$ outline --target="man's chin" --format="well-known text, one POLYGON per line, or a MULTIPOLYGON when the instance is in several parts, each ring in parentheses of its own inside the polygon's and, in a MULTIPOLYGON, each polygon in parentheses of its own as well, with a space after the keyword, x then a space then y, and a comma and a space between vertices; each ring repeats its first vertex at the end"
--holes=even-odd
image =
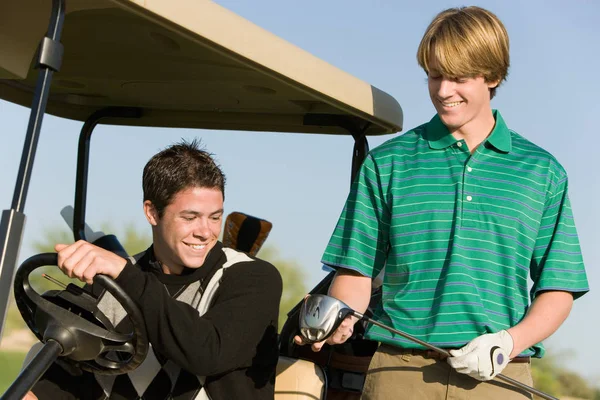
POLYGON ((195 269, 201 267, 204 263, 206 258, 206 254, 202 256, 195 256, 182 258, 182 265, 187 268, 190 268, 195 269))
POLYGON ((462 122, 455 116, 445 115, 440 115, 440 118, 442 122, 450 132, 457 130, 462 126, 462 122))
POLYGON ((199 251, 188 248, 179 249, 179 257, 182 263, 182 265, 188 268, 197 268, 201 267, 204 263, 208 255, 214 246, 214 243, 210 244, 210 242, 206 247, 199 251))

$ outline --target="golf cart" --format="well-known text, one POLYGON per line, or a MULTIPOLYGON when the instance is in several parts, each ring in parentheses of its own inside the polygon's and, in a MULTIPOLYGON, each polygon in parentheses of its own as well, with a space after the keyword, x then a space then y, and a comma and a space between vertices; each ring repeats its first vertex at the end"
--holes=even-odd
MULTIPOLYGON (((31 289, 28 280, 29 273, 40 266, 56 263, 56 257, 50 254, 34 255, 17 270, 20 243, 25 223, 24 209, 44 113, 83 122, 79 142, 72 228, 75 240, 93 240, 86 236, 86 198, 91 135, 98 124, 139 126, 351 135, 354 140, 351 175, 355 175, 368 150, 367 136, 394 133, 402 129, 402 110, 391 96, 290 44, 208 0, 0 0, 0 98, 32 108, 11 208, 3 212, 0 233, 0 320, 3 326, 13 284, 18 306, 29 327, 45 345, 24 370, 2 399, 17 399, 31 387, 57 357, 91 361, 88 367, 106 374, 123 373, 139 365, 148 346, 143 329, 136 329, 129 335, 119 335, 101 321, 89 299, 75 289, 41 296, 31 289), (99 356, 108 341, 119 351, 130 354, 128 361, 118 364, 99 356), (67 321, 69 331, 77 331, 75 341, 61 330, 45 329, 57 320, 67 321)), ((316 399, 325 397, 329 388, 352 393, 360 392, 362 373, 331 362, 342 357, 350 361, 357 356, 368 358, 374 350, 373 343, 356 338, 347 345, 348 351, 328 349, 316 355, 294 345, 291 338, 298 332, 298 305, 291 311, 281 334, 281 353, 276 382, 276 399, 316 399)), ((136 326, 141 323, 135 305, 107 279, 103 284, 122 304, 136 326)), ((114 235, 94 239, 96 244, 122 254, 124 250, 114 235)), ((316 294, 325 293, 332 277, 331 273, 310 292, 316 294)))

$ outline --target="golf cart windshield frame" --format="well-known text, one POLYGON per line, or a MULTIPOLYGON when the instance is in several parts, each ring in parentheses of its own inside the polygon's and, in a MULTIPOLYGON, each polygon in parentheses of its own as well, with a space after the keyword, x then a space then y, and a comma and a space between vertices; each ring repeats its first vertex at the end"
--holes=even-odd
MULTIPOLYGON (((143 112, 141 108, 121 107, 110 107, 96 112, 89 117, 84 124, 79 137, 74 205, 73 228, 74 240, 87 240, 85 233, 85 221, 87 194, 87 186, 90 152, 92 134, 96 126, 102 121, 112 118, 140 118, 143 112)), ((368 141, 363 130, 349 118, 337 115, 307 114, 304 121, 305 125, 335 126, 345 129, 354 139, 351 168, 351 182, 353 181, 369 150, 368 141)))

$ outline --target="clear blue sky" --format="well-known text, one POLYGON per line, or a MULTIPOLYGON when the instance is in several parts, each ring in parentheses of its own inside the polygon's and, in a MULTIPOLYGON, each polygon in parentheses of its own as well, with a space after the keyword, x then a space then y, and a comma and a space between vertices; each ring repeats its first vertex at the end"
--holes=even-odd
MULTIPOLYGON (((573 355, 565 360, 568 366, 600 383, 599 350, 596 341, 600 325, 596 305, 600 297, 598 264, 600 260, 599 207, 595 204, 600 196, 597 174, 600 170, 600 158, 595 147, 597 117, 600 113, 600 82, 598 78, 600 31, 600 2, 589 0, 532 0, 528 1, 480 1, 475 3, 496 13, 504 22, 511 38, 511 67, 508 80, 500 89, 492 105, 500 110, 510 127, 555 155, 568 171, 570 179, 570 193, 592 291, 577 302, 569 319, 547 343, 550 351, 568 350, 573 355)), ((268 219, 275 225, 268 241, 279 248, 284 257, 296 260, 307 272, 307 282, 311 287, 324 276, 319 260, 343 205, 349 184, 352 138, 272 133, 174 130, 101 126, 93 133, 88 202, 88 221, 93 227, 110 220, 117 228, 129 221, 145 232, 149 232, 141 211, 141 171, 148 158, 158 150, 181 138, 199 137, 217 157, 228 177, 226 211, 238 210, 268 219)), ((405 115, 405 130, 429 120, 435 112, 428 98, 425 76, 416 63, 415 54, 421 35, 433 16, 442 9, 465 4, 448 1, 350 0, 261 1, 219 0, 218 3, 309 52, 393 95, 402 105, 405 115)), ((62 207, 73 202, 77 140, 81 124, 48 116, 44 122, 25 211, 28 216, 20 260, 32 255, 31 241, 41 238, 45 228, 66 226, 58 214, 62 207)), ((28 115, 27 109, 0 101, 0 161, 0 209, 10 208, 28 115)), ((393 136, 370 139, 371 148, 393 136)))

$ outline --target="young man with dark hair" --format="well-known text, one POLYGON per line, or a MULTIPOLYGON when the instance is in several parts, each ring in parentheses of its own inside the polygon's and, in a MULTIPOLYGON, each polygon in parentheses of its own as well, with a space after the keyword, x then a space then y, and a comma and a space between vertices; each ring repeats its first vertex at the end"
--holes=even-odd
MULTIPOLYGON (((427 74, 430 97, 437 113, 432 120, 380 146, 369 153, 354 184, 323 258, 323 263, 338 270, 328 293, 362 313, 368 307, 373 279, 383 274, 382 299, 375 311, 374 319, 451 352, 447 360, 417 344, 372 325, 365 336, 381 343, 370 364, 362 399, 524 399, 532 396, 508 384, 490 381, 500 372, 531 386, 530 357, 543 357, 544 349, 540 342, 556 331, 569 314, 574 300, 589 290, 567 191, 567 175, 555 157, 508 128, 499 112, 491 108, 490 101, 509 70, 509 40, 505 28, 494 14, 477 6, 444 10, 429 25, 418 49, 417 60, 427 74), (528 277, 534 286, 528 291, 528 277)), ((355 319, 346 319, 327 343, 342 344, 352 335, 355 319)), ((318 352, 324 343, 316 343, 312 349, 318 352)))
MULTIPOLYGON (((132 373, 116 376, 94 376, 88 373, 78 377, 72 376, 56 363, 35 386, 28 398, 51 399, 176 399, 180 400, 203 399, 274 399, 275 368, 278 360, 277 345, 277 320, 282 287, 281 274, 270 264, 224 246, 218 241, 222 223, 225 177, 210 155, 199 149, 196 141, 173 145, 152 157, 143 171, 144 213, 152 228, 153 246, 130 261, 82 240, 71 245, 57 244, 58 266, 67 275, 91 284, 95 275, 104 274, 114 279, 136 303, 142 312, 151 347, 145 362, 132 373)), ((103 297, 99 305, 112 301, 103 297)))

